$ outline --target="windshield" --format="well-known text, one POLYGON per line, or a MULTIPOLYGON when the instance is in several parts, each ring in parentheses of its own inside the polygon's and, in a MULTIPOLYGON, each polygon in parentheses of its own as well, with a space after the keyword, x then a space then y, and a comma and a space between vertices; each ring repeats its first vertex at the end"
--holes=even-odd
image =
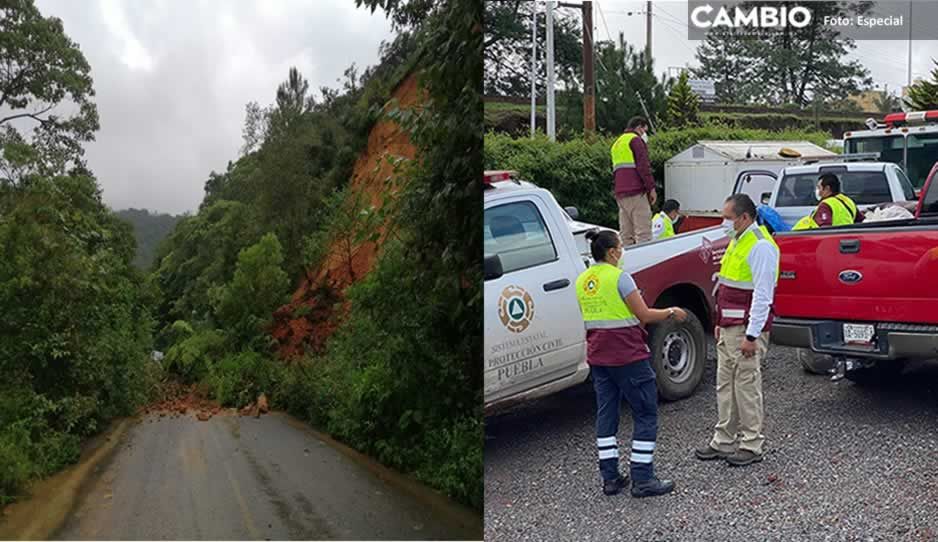
POLYGON ((908 148, 906 172, 910 180, 916 188, 922 187, 934 163, 938 161, 938 134, 920 134, 908 136, 908 148))
POLYGON ((920 134, 908 136, 908 149, 907 156, 903 156, 903 146, 905 142, 902 136, 862 137, 845 140, 845 152, 851 154, 856 153, 879 152, 881 161, 896 163, 903 167, 914 188, 922 188, 932 166, 938 159, 938 134, 920 134))

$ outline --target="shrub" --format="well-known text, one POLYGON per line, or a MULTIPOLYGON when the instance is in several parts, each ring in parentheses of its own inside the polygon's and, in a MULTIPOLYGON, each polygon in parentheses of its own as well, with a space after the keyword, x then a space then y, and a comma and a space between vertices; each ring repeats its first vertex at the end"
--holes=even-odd
MULTIPOLYGON (((488 133, 485 137, 485 169, 515 169, 523 178, 551 191, 562 206, 576 206, 582 220, 616 228, 618 223, 616 203, 613 194, 613 184, 609 151, 616 138, 577 139, 564 142, 552 142, 542 133, 533 138, 515 138, 502 134, 488 133)), ((678 130, 661 131, 649 138, 649 156, 660 196, 663 196, 663 181, 664 165, 667 160, 701 140, 807 140, 822 146, 830 136, 824 132, 791 131, 772 132, 752 129, 733 129, 720 126, 708 126, 678 130)))
POLYGON ((262 393, 270 395, 275 388, 275 383, 282 367, 278 362, 255 352, 245 351, 239 353, 226 356, 219 362, 212 366, 206 381, 214 398, 222 404, 226 406, 242 407, 252 402, 262 393))

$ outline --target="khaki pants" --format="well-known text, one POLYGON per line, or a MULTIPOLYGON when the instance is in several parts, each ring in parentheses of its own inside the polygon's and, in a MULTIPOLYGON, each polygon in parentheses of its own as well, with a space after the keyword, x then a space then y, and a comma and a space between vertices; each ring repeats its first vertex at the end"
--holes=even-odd
POLYGON ((651 208, 646 194, 642 193, 634 196, 616 197, 619 209, 619 234, 622 245, 626 246, 651 241, 651 208))
POLYGON ((748 450, 760 456, 763 452, 764 437, 762 431, 764 417, 761 372, 761 363, 767 353, 769 332, 763 332, 757 339, 756 353, 751 357, 744 357, 740 349, 740 344, 745 336, 745 327, 740 325, 720 328, 717 344, 718 362, 716 391, 718 408, 718 420, 710 446, 723 452, 733 452, 737 444, 740 450, 748 450))

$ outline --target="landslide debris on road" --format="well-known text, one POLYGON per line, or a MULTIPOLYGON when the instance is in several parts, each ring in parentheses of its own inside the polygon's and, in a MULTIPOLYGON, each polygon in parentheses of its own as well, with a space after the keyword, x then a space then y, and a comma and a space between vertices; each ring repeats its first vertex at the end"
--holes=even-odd
POLYGON ((141 414, 146 415, 154 414, 160 417, 176 417, 185 416, 192 412, 199 421, 206 421, 212 417, 221 413, 230 412, 234 409, 226 409, 216 402, 205 397, 195 384, 187 385, 174 381, 162 382, 158 395, 160 397, 156 402, 141 408, 141 414))

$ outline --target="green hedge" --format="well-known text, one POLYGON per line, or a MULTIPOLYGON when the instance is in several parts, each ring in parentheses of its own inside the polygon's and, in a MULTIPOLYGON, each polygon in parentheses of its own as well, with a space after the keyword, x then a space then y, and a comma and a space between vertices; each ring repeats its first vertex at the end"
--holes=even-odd
MULTIPOLYGON (((518 171, 521 177, 550 190, 562 206, 577 206, 582 220, 611 227, 617 227, 617 208, 613 195, 613 186, 609 151, 615 137, 598 137, 591 141, 580 139, 563 142, 551 142, 543 133, 534 137, 514 138, 508 135, 489 132, 485 137, 485 169, 508 169, 518 171)), ((663 182, 664 164, 670 158, 701 140, 806 140, 822 146, 830 138, 829 134, 822 132, 788 130, 775 132, 755 129, 735 129, 718 126, 659 132, 649 138, 649 153, 655 179, 658 185, 659 196, 663 196, 663 182)))

